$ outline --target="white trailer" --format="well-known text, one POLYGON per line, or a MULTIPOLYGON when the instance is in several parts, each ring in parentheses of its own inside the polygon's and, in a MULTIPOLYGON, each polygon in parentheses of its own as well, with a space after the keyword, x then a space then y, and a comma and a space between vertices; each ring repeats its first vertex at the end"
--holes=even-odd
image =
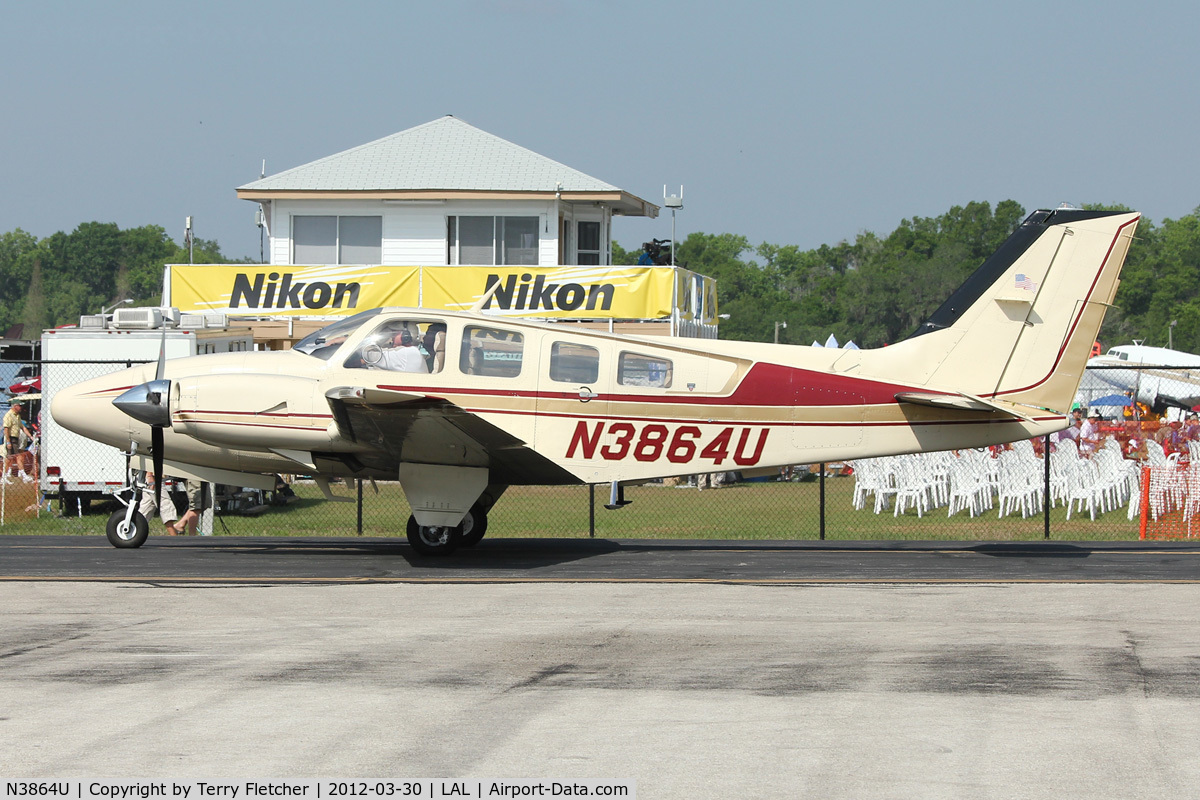
POLYGON ((226 327, 224 318, 189 314, 180 316, 177 309, 119 309, 110 319, 102 316, 82 317, 79 326, 44 331, 42 337, 42 406, 39 457, 39 487, 46 497, 59 499, 71 511, 119 491, 126 483, 126 457, 116 449, 85 438, 56 425, 49 411, 55 392, 82 381, 118 371, 137 364, 157 361, 165 339, 166 359, 195 355, 253 350, 253 337, 249 329, 226 327))

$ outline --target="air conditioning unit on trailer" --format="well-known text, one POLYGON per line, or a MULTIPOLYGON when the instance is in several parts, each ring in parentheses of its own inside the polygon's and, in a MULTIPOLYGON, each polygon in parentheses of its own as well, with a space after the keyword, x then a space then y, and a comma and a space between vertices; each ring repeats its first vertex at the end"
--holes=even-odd
POLYGON ((163 327, 173 328, 178 326, 180 319, 180 312, 178 308, 156 307, 147 307, 143 308, 125 308, 114 311, 111 324, 114 329, 129 330, 142 330, 155 329, 163 327))
POLYGON ((140 330, 161 328, 163 320, 160 308, 121 308, 114 311, 112 321, 112 327, 116 329, 129 330, 140 330))
POLYGON ((184 313, 180 315, 178 327, 187 329, 210 328, 224 328, 228 326, 228 318, 226 315, 209 313, 184 313))

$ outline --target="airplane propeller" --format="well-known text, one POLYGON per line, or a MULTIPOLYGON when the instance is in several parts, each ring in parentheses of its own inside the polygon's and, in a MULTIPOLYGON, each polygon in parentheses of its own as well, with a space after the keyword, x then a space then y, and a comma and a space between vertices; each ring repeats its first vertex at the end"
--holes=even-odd
POLYGON ((164 326, 155 379, 131 388, 113 400, 114 406, 133 418, 151 426, 153 467, 155 475, 155 504, 160 505, 163 480, 164 448, 164 429, 171 426, 170 403, 171 381, 164 378, 165 360, 166 330, 164 326))

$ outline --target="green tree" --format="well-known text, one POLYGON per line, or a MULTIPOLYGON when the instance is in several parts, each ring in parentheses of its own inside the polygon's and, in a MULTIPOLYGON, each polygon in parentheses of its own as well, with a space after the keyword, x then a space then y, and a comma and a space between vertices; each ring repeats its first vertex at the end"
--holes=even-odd
POLYGON ((28 289, 22 310, 23 336, 34 336, 38 332, 50 326, 47 311, 47 305, 44 290, 40 260, 35 255, 32 276, 28 285, 28 289))

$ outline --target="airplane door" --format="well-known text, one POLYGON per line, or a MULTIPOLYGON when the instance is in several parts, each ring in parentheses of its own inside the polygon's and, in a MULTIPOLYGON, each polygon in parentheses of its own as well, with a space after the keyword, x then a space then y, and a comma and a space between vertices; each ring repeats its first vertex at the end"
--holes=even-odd
POLYGON ((568 469, 586 480, 606 481, 602 471, 604 462, 600 446, 610 411, 611 373, 615 368, 611 363, 611 351, 601 342, 582 343, 548 336, 543 339, 536 403, 537 413, 537 450, 548 457, 565 462, 568 469))

